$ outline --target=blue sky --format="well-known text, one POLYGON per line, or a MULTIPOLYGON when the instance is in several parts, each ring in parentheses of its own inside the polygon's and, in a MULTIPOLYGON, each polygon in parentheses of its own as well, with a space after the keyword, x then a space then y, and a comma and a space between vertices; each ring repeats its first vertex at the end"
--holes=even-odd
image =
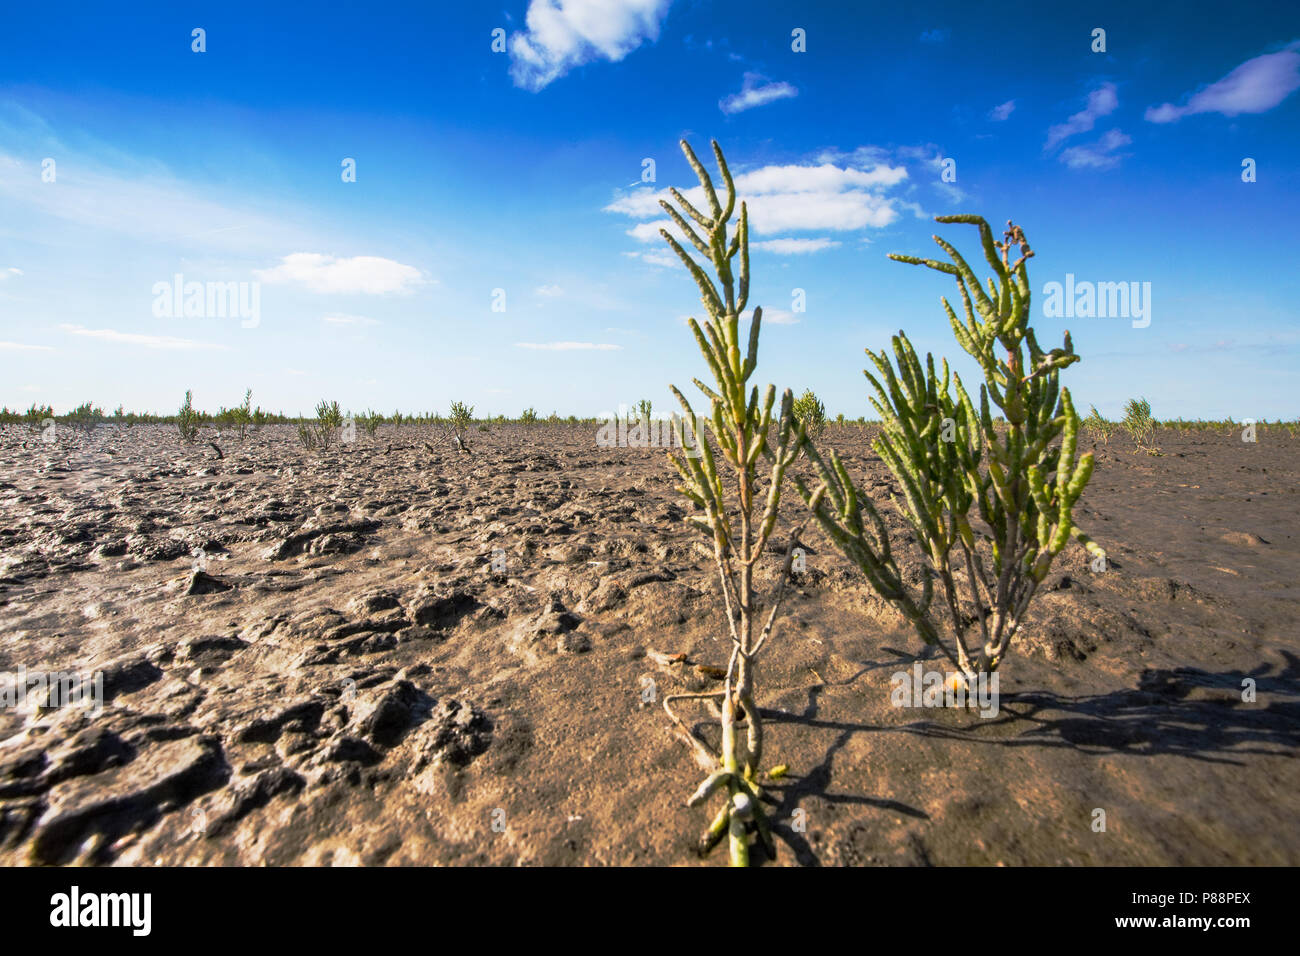
MULTIPOLYGON (((969 212, 1022 224, 1037 254, 1030 264, 1040 342, 1057 344, 1067 326, 1083 359, 1065 375, 1078 403, 1114 415, 1128 396, 1146 395, 1158 417, 1300 417, 1293 372, 1300 345, 1300 162, 1300 16, 1291 3, 1092 4, 1082 13, 1039 3, 1001 4, 996 18, 967 4, 887 5, 521 0, 502 5, 336 4, 297 13, 268 4, 155 4, 11 8, 0 46, 0 405, 97 403, 171 411, 189 387, 202 408, 236 404, 250 386, 257 404, 295 414, 326 396, 351 409, 444 409, 456 398, 486 413, 596 414, 645 397, 667 410, 668 387, 706 371, 682 318, 701 312, 694 285, 657 236, 659 191, 695 184, 676 144, 684 136, 703 154, 717 137, 751 207, 754 303, 768 315, 757 379, 797 390, 812 386, 834 414, 869 415, 862 348, 880 348, 902 327, 921 351, 957 354, 938 300, 954 291, 945 276, 887 261, 887 252, 932 253, 933 214, 969 212), (1149 325, 1121 317, 1047 317, 1043 287, 1070 274, 1079 282, 1150 282, 1149 325), (183 282, 257 284, 258 319, 158 314, 156 285, 183 282), (1244 159, 1254 159, 1256 182, 1242 182, 1244 159), (193 52, 193 29, 204 29, 205 52, 193 52), (355 160, 355 182, 343 182, 343 160, 355 160), (1105 29, 1105 52, 1093 52, 1095 28, 1105 29), (654 160, 655 182, 643 182, 643 160, 654 160)), ((974 229, 947 225, 937 230, 976 258, 974 229)))

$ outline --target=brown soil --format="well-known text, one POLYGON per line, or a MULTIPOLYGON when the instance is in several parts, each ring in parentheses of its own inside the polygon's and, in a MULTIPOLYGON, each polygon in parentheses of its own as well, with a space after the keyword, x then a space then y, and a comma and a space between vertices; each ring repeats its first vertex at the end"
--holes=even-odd
MULTIPOLYGON (((288 425, 212 448, 178 445, 175 429, 160 426, 67 435, 48 446, 16 426, 0 432, 0 671, 102 671, 107 703, 98 717, 72 707, 29 713, 0 708, 0 862, 151 864, 695 864, 694 843, 714 809, 683 806, 704 775, 650 695, 718 686, 693 665, 727 663, 716 571, 682 520, 686 510, 661 451, 596 448, 592 427, 504 426, 473 435, 473 455, 426 447, 418 429, 391 429, 319 455, 302 451, 288 425), (688 655, 687 663, 662 663, 650 652, 688 655), (206 573, 193 573, 195 548, 206 552, 206 573)), ((1296 440, 1267 431, 1254 446, 1229 433, 1160 434, 1161 457, 1137 452, 1121 437, 1104 444, 1078 519, 1111 554, 1109 570, 1095 574, 1077 546, 1063 554, 1001 675, 1001 713, 892 707, 890 675, 911 668, 921 645, 816 530, 804 534, 808 565, 788 601, 784 629, 758 665, 759 702, 767 722, 765 765, 789 764, 789 776, 770 783, 781 864, 1300 864, 1300 642, 1296 629, 1300 506, 1296 440), (1243 701, 1244 679, 1255 681, 1256 700, 1243 701)), ((827 438, 879 499, 890 485, 861 428, 829 428, 827 438)), ((697 709, 702 734, 717 720, 697 709)))

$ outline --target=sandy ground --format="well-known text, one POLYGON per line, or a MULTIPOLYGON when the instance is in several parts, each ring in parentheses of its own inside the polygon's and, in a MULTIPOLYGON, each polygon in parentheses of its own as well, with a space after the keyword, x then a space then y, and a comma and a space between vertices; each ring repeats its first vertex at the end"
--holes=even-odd
MULTIPOLYGON (((693 845, 712 811, 683 805, 703 776, 656 701, 668 692, 717 686, 693 665, 727 662, 716 572, 682 519, 687 509, 661 451, 596 447, 593 428, 543 425, 475 432, 472 456, 424 447, 429 435, 405 426, 318 455, 302 451, 289 425, 223 443, 224 460, 206 446, 181 447, 173 427, 103 428, 46 445, 15 425, 0 432, 0 671, 101 673, 104 708, 0 709, 0 863, 698 865, 693 845), (686 663, 660 664, 651 652, 688 655, 686 663)), ((759 702, 767 722, 766 765, 789 764, 789 777, 769 783, 781 865, 1300 864, 1300 645, 1296 625, 1300 506, 1296 440, 1270 433, 1244 445, 1236 432, 1160 433, 1161 457, 1136 452, 1124 437, 1097 446, 1098 467, 1078 518, 1112 556, 1100 575, 1075 546, 1063 555, 1001 675, 999 714, 892 706, 891 675, 912 668, 922 646, 815 529, 804 534, 808 565, 788 601, 784 629, 758 666, 759 702)), ((861 427, 829 428, 827 437, 879 498, 890 484, 861 427)), ((717 734, 701 707, 701 733, 717 734)))

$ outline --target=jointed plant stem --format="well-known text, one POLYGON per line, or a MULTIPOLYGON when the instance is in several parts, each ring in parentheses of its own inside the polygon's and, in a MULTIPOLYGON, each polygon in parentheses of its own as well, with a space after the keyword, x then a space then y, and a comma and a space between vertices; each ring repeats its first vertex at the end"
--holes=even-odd
POLYGON ((795 476, 794 483, 828 537, 863 571, 873 587, 903 613, 925 643, 936 645, 967 679, 996 670, 1004 659, 1031 602, 1052 563, 1072 537, 1096 556, 1105 553, 1073 523, 1073 509, 1092 472, 1093 455, 1077 456, 1079 418, 1058 374, 1077 360, 1067 331, 1063 347, 1044 353, 1028 323, 1030 291, 1026 262, 1033 256, 1021 228, 1010 223, 1002 241, 995 241, 988 223, 978 216, 938 216, 939 222, 977 225, 985 257, 995 274, 985 289, 957 249, 936 235, 951 262, 896 255, 890 258, 931 268, 955 277, 964 315, 941 299, 958 344, 976 360, 984 374, 978 409, 944 359, 940 375, 930 354, 923 365, 903 331, 892 339, 893 354, 866 352, 878 374, 865 373, 877 393, 871 400, 884 424, 873 446, 903 490, 893 504, 912 528, 925 561, 920 591, 905 582, 891 552, 888 530, 870 498, 859 492, 833 450, 828 464, 805 439, 805 449, 820 479, 814 489, 795 476), (934 581, 943 589, 952 635, 945 639, 932 613, 934 581), (979 621, 981 644, 976 654, 965 640, 969 621, 979 621), (997 405, 1006 424, 995 424, 989 405, 997 405))
POLYGON ((686 414, 675 426, 686 454, 669 455, 683 482, 678 488, 705 514, 687 519, 711 537, 732 646, 722 697, 722 743, 717 754, 693 736, 672 710, 670 702, 702 695, 673 695, 665 699, 665 709, 700 757, 715 759, 720 766, 690 800, 692 806, 723 787, 729 798, 700 845, 706 850, 728 834, 732 865, 746 865, 749 860, 749 826, 752 822, 765 846, 773 850, 756 783, 763 745, 762 721, 754 699, 757 656, 773 634, 792 555, 788 555, 780 574, 774 602, 762 632, 755 636, 755 571, 776 524, 785 472, 798 456, 805 432, 792 413, 792 393, 785 391, 776 422, 772 421, 776 390, 769 385, 760 403, 758 387, 747 386, 756 364, 762 309, 754 308, 746 351, 742 354, 738 323, 749 298, 748 211, 742 202, 735 234, 728 237, 728 222, 737 204, 734 183, 719 146, 712 147, 727 192, 723 205, 709 175, 685 141, 681 146, 703 189, 709 213, 698 210, 676 188, 669 191, 685 215, 666 202, 661 203, 682 234, 712 265, 716 283, 671 234, 660 231, 697 283, 707 315, 703 326, 692 317, 689 326, 712 374, 713 386, 694 380, 711 404, 711 414, 700 420, 678 388, 671 388, 686 414), (757 462, 761 457, 771 462, 766 502, 757 501, 757 462), (743 740, 738 732, 742 718, 746 727, 743 740), (729 475, 720 474, 719 464, 729 466, 729 475), (732 268, 739 255, 738 274, 732 268))

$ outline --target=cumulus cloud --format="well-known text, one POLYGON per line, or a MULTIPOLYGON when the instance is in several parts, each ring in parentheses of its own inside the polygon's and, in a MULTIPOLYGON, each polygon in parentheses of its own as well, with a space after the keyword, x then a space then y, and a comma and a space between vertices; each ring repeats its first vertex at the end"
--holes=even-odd
POLYGON ((728 115, 737 113, 783 99, 793 98, 798 95, 798 89, 786 82, 768 82, 760 73, 746 72, 743 76, 741 91, 726 97, 719 101, 719 108, 728 115))
POLYGON ((1045 149, 1050 150, 1067 138, 1093 129, 1097 119, 1111 114, 1118 107, 1117 89, 1114 84, 1107 82, 1089 94, 1085 108, 1081 111, 1069 117, 1065 123, 1052 126, 1049 130, 1045 149))
POLYGON ((550 298, 559 296, 563 294, 563 290, 560 286, 553 284, 548 284, 537 287, 534 291, 536 295, 550 298))
POLYGON ((625 256, 639 260, 656 267, 669 268, 675 267, 680 264, 674 255, 668 252, 623 252, 625 256))
POLYGON ((315 253, 294 253, 283 257, 281 264, 273 268, 253 271, 262 282, 270 284, 297 284, 317 293, 355 293, 380 295, 394 293, 409 293, 417 286, 426 281, 419 269, 383 257, 365 256, 341 258, 315 253))
POLYGON ((533 91, 539 91, 571 70, 594 60, 620 61, 646 41, 655 41, 672 0, 531 0, 525 17, 526 31, 514 34, 508 43, 511 77, 517 86, 533 91))
POLYGON ((600 351, 621 350, 622 346, 615 344, 580 342, 570 341, 562 341, 558 342, 538 343, 516 342, 515 347, 533 350, 562 351, 591 350, 600 351))
MULTIPOLYGON (((734 177, 738 198, 748 204, 750 228, 752 234, 771 236, 772 243, 787 240, 787 233, 799 231, 846 231, 887 226, 898 218, 899 201, 886 194, 908 178, 907 168, 871 158, 863 168, 826 162, 810 165, 769 165, 734 177)), ((672 200, 667 190, 640 188, 615 198, 603 210, 642 220, 630 228, 627 234, 640 241, 658 240, 660 228, 666 228, 680 240, 685 241, 671 220, 664 219, 659 199, 672 200)), ((703 189, 698 186, 682 192, 696 208, 708 208, 703 189)), ((829 239, 801 240, 801 245, 829 239)), ((809 247, 797 251, 816 251, 809 247)))
MULTIPOLYGON (((800 322, 797 316, 793 311, 763 308, 762 322, 765 326, 769 324, 782 325, 791 325, 800 322)), ((746 310, 739 315, 740 321, 747 322, 752 320, 753 310, 746 310)))
POLYGON ((754 242, 750 244, 750 249, 765 251, 783 255, 812 253, 839 246, 840 242, 826 238, 783 238, 754 242))
POLYGON ((1171 123, 1189 115, 1214 112, 1227 116, 1262 113, 1278 105, 1300 86, 1300 42, 1296 42, 1279 52, 1261 55, 1246 61, 1219 80, 1186 97, 1185 105, 1177 106, 1169 102, 1146 109, 1145 120, 1156 123, 1171 123))
POLYGON ((181 351, 225 349, 225 346, 176 337, 122 332, 111 329, 89 329, 79 325, 62 324, 59 328, 70 334, 121 344, 132 345, 158 350, 177 350, 181 351))
POLYGON ((1112 129, 1099 138, 1095 143, 1067 148, 1060 155, 1060 160, 1072 169, 1105 169, 1115 167, 1123 156, 1115 151, 1132 142, 1131 138, 1117 129, 1112 129))
POLYGON ((999 122, 1007 120, 1015 108, 1015 100, 1009 100, 995 107, 990 111, 989 118, 994 121, 999 122))

